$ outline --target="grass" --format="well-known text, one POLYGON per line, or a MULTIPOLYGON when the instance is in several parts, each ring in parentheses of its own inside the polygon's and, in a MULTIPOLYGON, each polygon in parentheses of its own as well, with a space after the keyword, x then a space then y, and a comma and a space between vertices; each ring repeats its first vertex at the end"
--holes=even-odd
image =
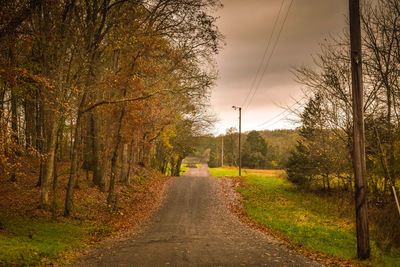
MULTIPOLYGON (((294 185, 285 179, 281 171, 248 170, 244 174, 244 179, 237 190, 243 197, 243 204, 245 214, 255 222, 264 226, 286 239, 297 247, 305 248, 309 251, 316 251, 326 255, 344 259, 356 260, 356 243, 353 205, 338 195, 319 194, 301 191, 294 185)), ((372 243, 373 259, 364 263, 376 266, 400 266, 400 258, 386 255, 372 243)), ((237 176, 237 170, 230 168, 210 168, 211 175, 218 177, 237 176)))
POLYGON ((100 229, 100 227, 71 220, 65 222, 42 219, 36 219, 17 217, 2 217, 1 221, 5 229, 5 234, 0 235, 0 265, 41 265, 52 264, 55 259, 60 263, 60 254, 69 252, 82 247, 85 240, 88 240, 94 232, 101 231, 107 231, 107 229, 100 229))
MULTIPOLYGON (((217 177, 229 177, 238 176, 238 169, 233 167, 225 167, 223 168, 209 168, 209 170, 212 176, 217 177)), ((284 175, 284 171, 280 170, 258 170, 246 169, 242 169, 242 176, 248 176, 249 174, 253 174, 270 175, 280 176, 284 175)))
MULTIPOLYGON (((238 176, 238 171, 237 169, 223 168, 209 168, 209 170, 212 176, 217 177, 223 177, 238 176)), ((247 174, 243 173, 244 176, 247 174)))

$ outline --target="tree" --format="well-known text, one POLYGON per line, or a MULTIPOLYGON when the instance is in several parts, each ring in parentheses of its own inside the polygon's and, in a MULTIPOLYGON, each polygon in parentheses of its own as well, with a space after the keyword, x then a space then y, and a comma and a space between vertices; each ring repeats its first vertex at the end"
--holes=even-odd
POLYGON ((252 131, 246 135, 246 140, 243 147, 243 157, 242 159, 243 163, 243 167, 247 168, 258 169, 264 169, 267 165, 267 148, 268 148, 267 144, 261 135, 256 131, 252 131))

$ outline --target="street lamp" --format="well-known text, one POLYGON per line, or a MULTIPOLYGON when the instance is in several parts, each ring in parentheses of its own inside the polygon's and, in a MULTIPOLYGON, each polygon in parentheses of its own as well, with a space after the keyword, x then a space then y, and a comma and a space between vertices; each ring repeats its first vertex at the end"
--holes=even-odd
POLYGON ((235 110, 237 110, 238 108, 239 112, 239 176, 241 176, 241 107, 233 106, 231 107, 235 110))

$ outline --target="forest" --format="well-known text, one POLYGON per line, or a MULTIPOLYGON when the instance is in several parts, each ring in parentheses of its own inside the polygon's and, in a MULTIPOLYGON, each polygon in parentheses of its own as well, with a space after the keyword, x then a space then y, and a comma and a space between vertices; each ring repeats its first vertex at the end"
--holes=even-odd
POLYGON ((57 209, 56 199, 59 177, 68 177, 64 195, 63 215, 70 216, 73 212, 74 191, 83 179, 107 194, 107 204, 114 204, 117 200, 114 189, 116 184, 130 185, 136 166, 150 168, 174 175, 178 174, 182 160, 191 150, 190 137, 204 133, 213 121, 207 110, 210 89, 216 78, 213 56, 218 52, 224 40, 215 23, 213 12, 221 6, 218 0, 167 0, 145 1, 121 0, 95 0, 91 1, 71 0, 54 1, 36 0, 2 1, 0 9, 0 174, 2 183, 25 184, 27 165, 32 166, 40 190, 37 196, 38 207, 42 209, 57 209))

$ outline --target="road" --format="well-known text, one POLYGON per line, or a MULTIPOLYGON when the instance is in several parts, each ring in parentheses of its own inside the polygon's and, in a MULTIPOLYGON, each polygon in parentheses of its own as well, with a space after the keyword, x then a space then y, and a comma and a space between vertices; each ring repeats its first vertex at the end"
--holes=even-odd
POLYGON ((164 203, 154 214, 146 225, 142 226, 140 231, 127 240, 118 242, 106 248, 100 248, 95 252, 83 258, 77 265, 82 266, 321 266, 321 264, 303 256, 290 251, 272 237, 252 229, 241 223, 227 208, 222 195, 218 179, 210 176, 204 163, 200 169, 190 169, 186 175, 174 178, 170 183, 164 203))

